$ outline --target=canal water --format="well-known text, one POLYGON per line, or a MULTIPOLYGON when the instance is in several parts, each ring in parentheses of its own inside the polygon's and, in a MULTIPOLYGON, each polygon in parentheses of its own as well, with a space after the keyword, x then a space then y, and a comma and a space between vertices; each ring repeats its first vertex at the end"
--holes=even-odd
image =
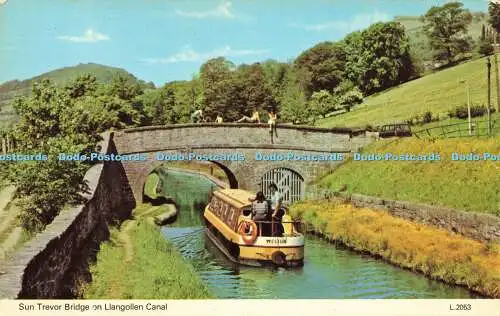
POLYGON ((184 257, 194 268, 196 272, 217 298, 247 298, 326 299, 363 298, 368 299, 393 298, 474 298, 473 294, 463 288, 449 286, 437 281, 430 280, 421 275, 395 267, 377 259, 348 250, 339 248, 316 237, 307 237, 305 243, 305 259, 303 267, 290 269, 276 268, 256 268, 236 265, 227 260, 205 236, 202 218, 203 209, 207 202, 210 191, 217 188, 211 181, 201 176, 168 170, 162 177, 164 192, 175 199, 181 208, 177 221, 173 224, 162 228, 162 232, 167 239, 177 247, 184 257))

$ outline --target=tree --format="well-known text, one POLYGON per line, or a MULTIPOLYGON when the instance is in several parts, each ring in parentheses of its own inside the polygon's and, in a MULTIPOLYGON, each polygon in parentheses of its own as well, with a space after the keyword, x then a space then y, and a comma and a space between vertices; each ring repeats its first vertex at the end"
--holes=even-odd
POLYGON ((47 153, 50 159, 15 163, 9 166, 8 179, 16 188, 15 199, 21 210, 20 217, 22 225, 29 232, 39 232, 56 217, 66 204, 72 204, 81 202, 80 192, 84 191, 87 185, 82 180, 91 162, 69 161, 60 161, 57 156, 61 153, 88 154, 94 151, 97 143, 101 138, 100 133, 114 124, 114 120, 119 117, 111 115, 106 108, 93 93, 93 89, 81 88, 87 86, 82 82, 93 83, 92 78, 82 77, 63 89, 58 88, 46 79, 33 85, 33 92, 31 96, 18 99, 15 104, 16 110, 20 117, 18 123, 13 131, 13 135, 18 142, 17 150, 25 154, 47 153))
POLYGON ((238 68, 235 75, 239 77, 239 82, 241 97, 241 102, 244 102, 238 108, 246 114, 250 114, 255 109, 262 109, 275 108, 275 100, 272 95, 271 89, 266 86, 263 70, 260 64, 256 63, 248 66, 247 65, 243 65, 238 68))
POLYGON ((482 26, 480 40, 483 41, 486 39, 486 28, 484 24, 482 26))
POLYGON ((314 92, 322 90, 332 91, 342 80, 345 71, 346 53, 343 45, 338 43, 328 42, 322 42, 305 51, 295 60, 295 64, 300 68, 304 70, 307 80, 306 93, 309 98, 314 92))
POLYGON ((488 11, 489 18, 488 20, 489 24, 495 29, 497 33, 500 33, 500 3, 494 2, 495 1, 491 1, 489 2, 488 11))
POLYGON ((324 117, 329 113, 335 110, 336 101, 334 97, 329 91, 325 90, 320 90, 322 91, 314 92, 310 101, 310 107, 311 113, 315 115, 315 116, 320 115, 324 117))
POLYGON ((311 110, 308 106, 304 89, 300 80, 303 76, 300 69, 295 68, 287 74, 285 90, 280 101, 281 106, 278 112, 282 120, 296 124, 297 123, 301 123, 307 121, 311 115, 311 110))
POLYGON ((463 8, 463 4, 458 2, 452 2, 439 6, 432 6, 422 18, 424 24, 424 31, 428 38, 431 46, 434 51, 434 57, 437 61, 441 61, 445 60, 451 64, 457 55, 470 51, 472 46, 470 36, 468 36, 468 28, 472 21, 472 16, 469 10, 463 8))
POLYGON ((490 41, 486 39, 481 41, 480 40, 478 51, 482 56, 488 56, 493 54, 494 53, 494 49, 490 41))
POLYGON ((378 23, 374 24, 364 31, 351 33, 343 41, 347 55, 347 61, 345 69, 346 79, 356 83, 362 91, 368 94, 383 90, 406 81, 413 77, 416 73, 410 53, 409 41, 404 28, 400 23, 392 22, 386 23, 378 23))
POLYGON ((361 91, 356 87, 352 89, 339 96, 338 100, 341 106, 346 109, 347 112, 350 112, 351 108, 363 102, 363 95, 361 91))
POLYGON ((220 112, 223 114, 226 119, 237 119, 239 110, 235 109, 232 101, 238 96, 238 90, 233 79, 233 72, 235 68, 234 64, 223 57, 217 57, 209 60, 200 67, 200 77, 202 88, 203 101, 202 101, 205 112, 208 116, 213 116, 220 112))

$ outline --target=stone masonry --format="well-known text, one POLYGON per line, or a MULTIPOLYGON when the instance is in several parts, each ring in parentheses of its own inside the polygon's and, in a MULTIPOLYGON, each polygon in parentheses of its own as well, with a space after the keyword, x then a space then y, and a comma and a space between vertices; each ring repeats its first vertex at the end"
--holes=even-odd
POLYGON ((190 153, 203 154, 225 154, 240 153, 245 156, 245 161, 214 161, 226 173, 232 188, 241 188, 254 191, 259 190, 261 177, 267 172, 275 168, 285 168, 295 171, 304 179, 305 184, 315 179, 316 176, 324 173, 342 163, 342 161, 258 161, 254 158, 259 153, 266 155, 274 153, 286 155, 291 152, 300 155, 310 155, 341 153, 347 155, 357 150, 374 139, 365 136, 364 130, 343 128, 329 129, 288 125, 278 125, 278 135, 271 141, 267 124, 236 124, 232 123, 220 124, 206 123, 208 124, 189 124, 155 127, 136 128, 123 131, 116 135, 115 139, 117 150, 120 154, 131 154, 144 153, 149 155, 147 161, 128 161, 123 164, 136 200, 142 202, 143 188, 146 178, 150 172, 165 161, 156 161, 156 153, 174 154, 179 153, 186 155, 190 153))

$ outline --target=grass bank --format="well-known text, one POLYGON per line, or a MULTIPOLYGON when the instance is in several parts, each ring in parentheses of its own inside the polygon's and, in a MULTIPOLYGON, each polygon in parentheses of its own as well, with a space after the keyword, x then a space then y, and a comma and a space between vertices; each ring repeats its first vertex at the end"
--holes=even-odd
POLYGON ((331 240, 340 243, 358 251, 368 252, 384 259, 391 263, 448 283, 461 285, 490 297, 500 298, 500 245, 491 243, 485 244, 462 237, 448 232, 394 217, 383 211, 375 211, 368 209, 356 209, 349 205, 323 201, 309 201, 295 204, 290 209, 292 216, 299 217, 305 222, 313 226, 315 230, 331 240))
POLYGON ((400 154, 412 153, 416 154, 433 153, 439 153, 442 161, 434 162, 384 161, 356 161, 350 160, 322 179, 317 183, 324 189, 337 191, 344 186, 349 193, 357 193, 389 199, 409 201, 445 206, 475 212, 482 212, 500 215, 500 177, 498 176, 500 169, 498 162, 490 161, 457 162, 451 160, 451 154, 455 152, 466 153, 473 152, 478 154, 487 152, 496 154, 500 153, 500 137, 488 139, 422 140, 411 138, 379 141, 363 149, 363 154, 383 154, 387 153, 400 154))
POLYGON ((121 230, 115 229, 111 230, 111 239, 103 244, 97 257, 97 261, 91 268, 93 282, 82 287, 82 297, 90 299, 200 299, 213 297, 209 291, 195 273, 190 265, 186 263, 181 255, 161 234, 159 230, 153 223, 152 217, 165 211, 165 207, 154 207, 147 205, 140 205, 134 212, 134 219, 122 224, 121 230))
MULTIPOLYGON (((487 96, 486 59, 482 58, 431 74, 395 87, 366 98, 363 104, 355 108, 350 112, 341 115, 329 117, 318 121, 317 125, 321 127, 377 125, 403 121, 417 115, 421 115, 428 111, 432 112, 434 116, 445 116, 447 111, 467 103, 466 86, 459 81, 466 80, 469 84, 472 103, 478 105, 487 105, 487 96)), ((494 88, 495 76, 492 71, 492 101, 496 99, 496 89, 494 88)), ((495 101, 491 104, 495 107, 495 101)))

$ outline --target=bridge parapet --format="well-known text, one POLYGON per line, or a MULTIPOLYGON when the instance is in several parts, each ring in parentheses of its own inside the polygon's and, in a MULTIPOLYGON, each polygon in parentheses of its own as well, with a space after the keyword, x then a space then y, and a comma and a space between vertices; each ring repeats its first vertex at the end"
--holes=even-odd
POLYGON ((116 134, 116 142, 118 151, 122 154, 152 152, 163 150, 187 150, 201 148, 207 149, 211 148, 218 149, 224 148, 229 149, 235 148, 274 149, 284 149, 317 152, 351 152, 357 150, 359 142, 355 142, 351 140, 365 137, 364 130, 360 129, 338 128, 331 129, 289 125, 278 125, 277 132, 272 141, 269 133, 267 124, 247 124, 227 123, 223 124, 206 123, 202 124, 187 124, 147 127, 124 130, 116 134))

